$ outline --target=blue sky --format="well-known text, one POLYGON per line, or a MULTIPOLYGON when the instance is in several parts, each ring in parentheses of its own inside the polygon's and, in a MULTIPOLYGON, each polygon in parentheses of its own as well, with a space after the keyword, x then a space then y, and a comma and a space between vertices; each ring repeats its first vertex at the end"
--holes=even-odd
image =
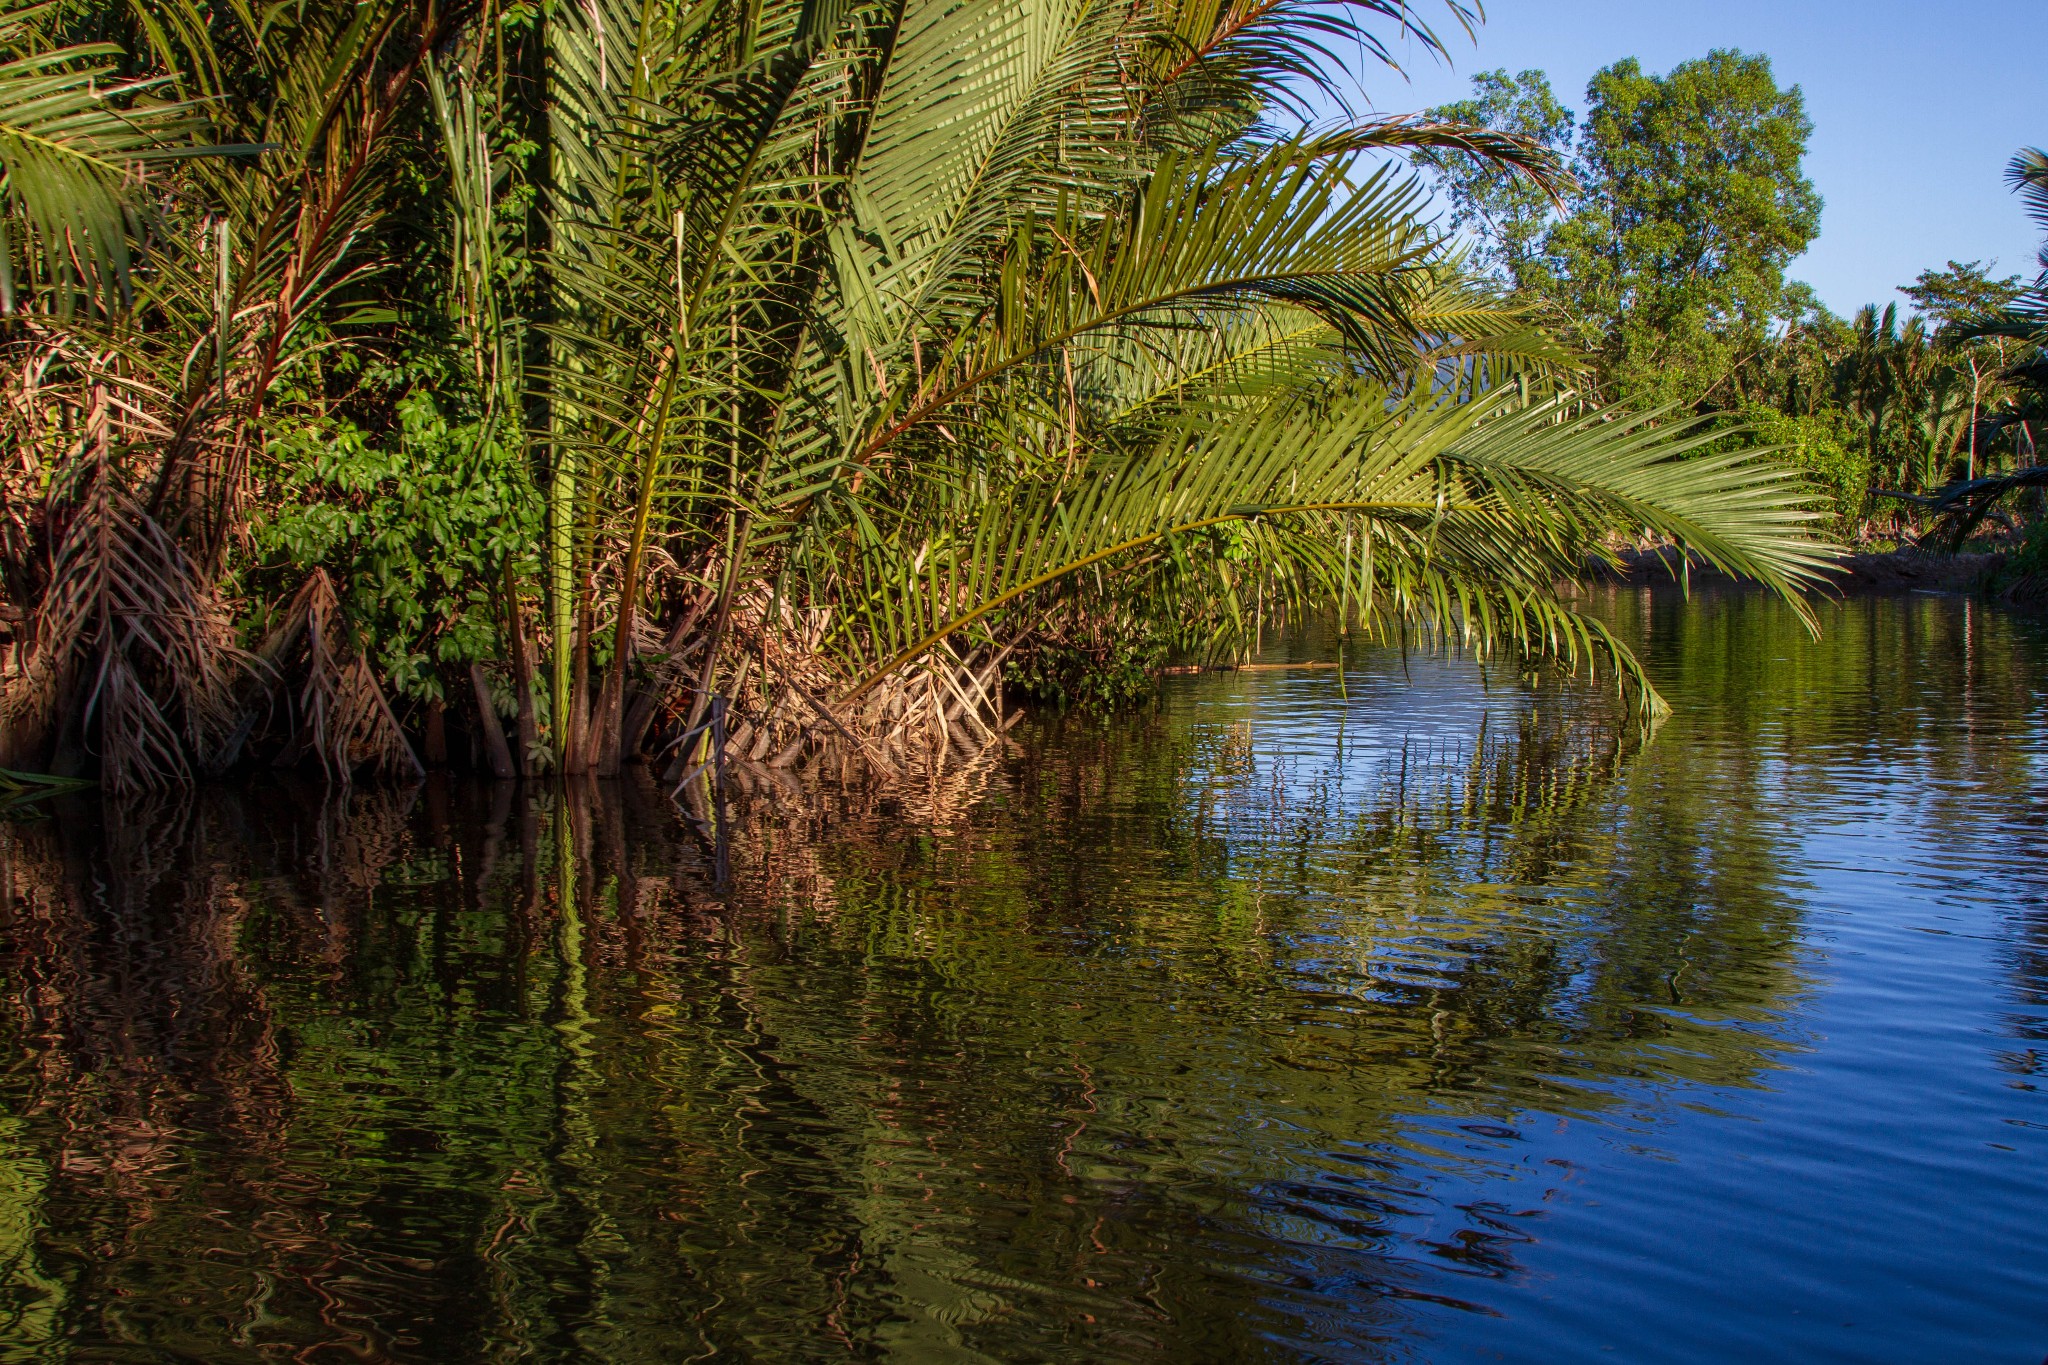
MULTIPOLYGON (((1720 46, 1769 55, 1780 84, 1799 84, 1814 126, 1805 170, 1826 201, 1820 236, 1790 274, 1811 284, 1830 307, 1843 314, 1868 301, 1887 302, 1922 269, 1948 261, 1997 258, 1999 273, 2033 276, 2039 235, 2003 181, 2004 166, 2022 145, 2048 145, 2048 0, 1951 0, 1947 3, 1855 3, 1851 0, 1714 0, 1704 4, 1665 0, 1491 0, 1475 46, 1449 25, 1454 67, 1432 58, 1418 44, 1395 44, 1409 78, 1368 67, 1365 91, 1376 109, 1404 113, 1466 96, 1473 71, 1542 68, 1565 105, 1583 111, 1586 80, 1600 67, 1630 55, 1658 74, 1720 46)), ((1417 10, 1435 24, 1441 9, 1417 0, 1417 10)))

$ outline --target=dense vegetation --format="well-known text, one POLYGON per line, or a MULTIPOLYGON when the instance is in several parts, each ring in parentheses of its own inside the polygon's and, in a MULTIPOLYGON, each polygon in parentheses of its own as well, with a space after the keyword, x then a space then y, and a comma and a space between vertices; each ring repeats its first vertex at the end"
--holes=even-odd
MULTIPOLYGON (((1780 88, 1765 57, 1720 50, 1655 77, 1625 59, 1590 80, 1583 117, 1559 103, 1543 71, 1480 73, 1471 97, 1430 114, 1523 137, 1571 160, 1577 187, 1560 198, 1456 149, 1423 149, 1415 157, 1438 176, 1456 223, 1475 243, 1478 266, 1537 304, 1560 334, 1596 360, 1591 385, 1604 398, 1678 404, 1744 427, 1784 450, 1823 486, 1843 537, 1915 535, 1944 489, 2035 467, 2037 436, 2048 413, 2048 246, 2037 279, 1993 275, 1984 262, 1947 262, 1900 288, 1912 310, 1873 303, 1844 320, 1785 272, 1819 233, 1821 201, 1800 167, 1810 127, 1798 87, 1780 88)), ((2031 149, 2014 158, 2009 178, 2048 234, 2048 156, 2031 149)), ((1953 493, 1948 504, 1968 514, 2015 485, 2009 481, 1953 493)))
MULTIPOLYGON (((664 748, 679 779, 711 738, 742 761, 795 762, 827 740, 884 767, 1002 723, 1002 672, 1057 690, 1085 663, 1234 648, 1273 610, 1327 605, 1369 629, 1609 671, 1654 705, 1630 656, 1570 604, 1568 580, 1628 538, 1670 540, 1790 594, 1820 564, 1798 480, 1656 392, 1585 384, 1573 354, 1424 220, 1404 153, 1444 152, 1548 195, 1566 183, 1541 141, 1446 117, 1304 120, 1302 97, 1383 23, 1436 40, 1402 0, 890 3, 607 0, 550 9, 516 2, 9 0, 0 24, 6 460, 0 558, 7 613, 5 763, 144 788, 249 760, 402 769, 450 749, 498 772, 603 771, 664 748)), ((1595 294, 1652 260, 1556 236, 1561 260, 1605 260, 1595 294)), ((1585 194, 1655 174, 1613 157, 1586 161, 1585 194)), ((1731 265, 1729 307, 1762 308, 1731 265)), ((1643 79, 1621 73, 1610 103, 1619 112, 1643 79)))

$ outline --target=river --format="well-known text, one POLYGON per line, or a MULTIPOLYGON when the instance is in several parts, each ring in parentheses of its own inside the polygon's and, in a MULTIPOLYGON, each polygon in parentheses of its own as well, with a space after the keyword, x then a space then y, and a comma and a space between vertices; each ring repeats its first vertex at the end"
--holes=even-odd
MULTIPOLYGON (((1642 743, 1600 688, 1359 643, 1338 668, 1272 668, 1169 678, 1156 704, 1110 720, 1036 715, 981 759, 880 789, 736 775, 724 880, 705 840, 645 781, 535 795, 460 779, 338 796, 280 776, 117 810, 72 797, 0 831, 0 1360, 154 1361, 535 1360, 2040 1362, 2048 1339, 2048 626, 1958 597, 1918 594, 1821 604, 1818 640, 1782 605, 1754 594, 1613 588, 1591 604, 1641 650, 1674 712, 1642 743)), ((1269 639, 1264 663, 1335 661, 1326 630, 1269 639)))

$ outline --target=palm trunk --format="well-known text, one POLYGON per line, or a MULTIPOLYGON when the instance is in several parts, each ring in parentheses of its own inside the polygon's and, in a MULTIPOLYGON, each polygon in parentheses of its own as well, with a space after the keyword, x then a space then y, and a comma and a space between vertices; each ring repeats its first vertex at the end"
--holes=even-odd
POLYGON ((652 430, 641 458, 633 524, 622 575, 613 661, 606 677, 597 710, 596 767, 602 777, 618 773, 623 750, 623 702, 626 668, 634 652, 634 627, 655 491, 661 478, 669 417, 680 363, 678 357, 684 339, 680 330, 662 363, 659 393, 652 430))
POLYGON ((448 761, 445 714, 445 706, 439 698, 429 698, 425 704, 422 745, 425 764, 431 768, 446 768, 448 761))
POLYGON ((526 632, 524 614, 509 559, 504 568, 504 597, 510 651, 517 695, 516 750, 513 757, 517 773, 523 777, 533 777, 535 757, 539 747, 539 735, 534 700, 536 669, 531 640, 526 632))
POLYGON ((591 766, 600 777, 615 777, 620 769, 621 755, 623 657, 614 659, 613 667, 606 671, 590 722, 591 732, 586 743, 591 766))
POLYGON ((565 769, 570 755, 575 609, 573 601, 575 581, 573 524, 576 512, 576 484, 573 457, 558 447, 549 494, 549 532, 548 551, 549 599, 552 633, 552 676, 551 739, 558 769, 565 769))
POLYGON ((486 757, 493 776, 500 779, 509 779, 515 775, 514 765, 501 722, 495 711, 482 665, 474 662, 471 666, 471 678, 486 748, 486 757))
POLYGON ((594 585, 586 578, 582 586, 573 633, 571 679, 568 717, 564 730, 564 760, 561 771, 572 774, 588 773, 592 766, 591 740, 592 726, 590 687, 591 639, 594 615, 594 585))
POLYGON ((1977 447, 1976 438, 1981 388, 1981 379, 1976 358, 1971 355, 1969 362, 1972 375, 1972 393, 1968 437, 1968 460, 1966 468, 1966 480, 1974 480, 1976 476, 1976 461, 1977 447))

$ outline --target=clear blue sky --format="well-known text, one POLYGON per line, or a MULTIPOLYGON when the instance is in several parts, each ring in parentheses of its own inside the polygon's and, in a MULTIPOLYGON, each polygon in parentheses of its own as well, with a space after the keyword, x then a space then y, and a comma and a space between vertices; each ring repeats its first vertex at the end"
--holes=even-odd
POLYGON ((1409 80, 1380 68, 1362 72, 1373 108, 1405 113, 1466 96, 1473 71, 1544 69, 1563 104, 1583 112, 1586 81, 1599 67, 1632 55, 1657 74, 1719 46, 1768 55, 1781 85, 1799 84, 1814 127, 1805 169, 1825 200, 1820 237, 1790 272, 1811 284, 1830 307, 1845 314, 1866 301, 1887 302, 1922 269, 1948 261, 1997 258, 1999 274, 2035 275, 2039 236, 2002 179, 2005 165, 2022 145, 2048 146, 2048 0, 1963 0, 1867 3, 1847 0, 1491 0, 1475 46, 1437 17, 1447 12, 1429 0, 1416 0, 1417 11, 1448 37, 1455 66, 1432 59, 1418 44, 1395 44, 1409 80))

